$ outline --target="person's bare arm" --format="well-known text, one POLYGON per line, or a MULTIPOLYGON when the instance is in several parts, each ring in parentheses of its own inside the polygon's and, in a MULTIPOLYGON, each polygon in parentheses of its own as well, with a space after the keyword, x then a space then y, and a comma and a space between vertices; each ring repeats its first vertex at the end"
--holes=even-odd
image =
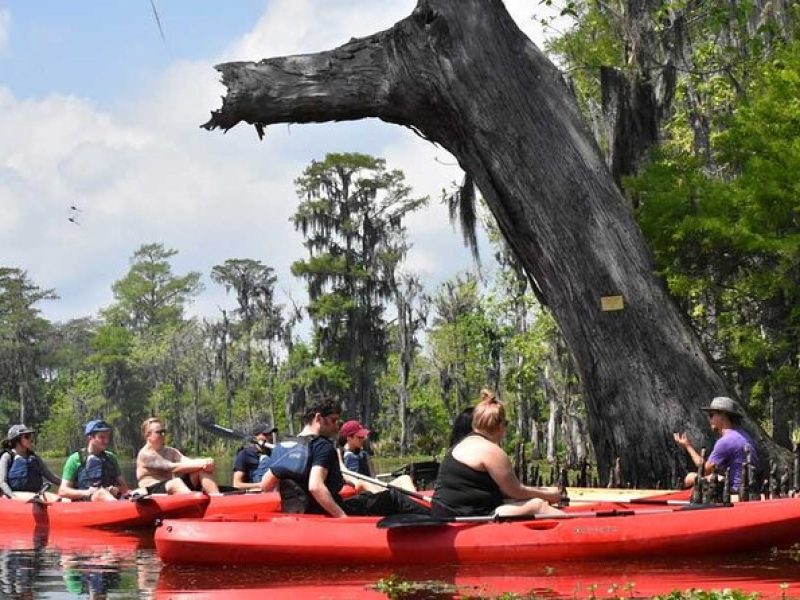
POLYGON ((325 484, 325 480, 327 476, 328 470, 321 466, 316 465, 311 468, 309 479, 309 491, 321 507, 329 514, 334 517, 345 517, 347 516, 341 507, 337 504, 328 488, 325 484))
POLYGON ((203 471, 213 473, 215 465, 213 458, 194 458, 182 457, 182 458, 173 469, 173 473, 178 474, 191 473, 199 471, 203 471))
POLYGON ((92 497, 100 488, 93 486, 87 489, 78 489, 74 487, 71 482, 66 479, 62 479, 58 492, 59 496, 72 500, 90 500, 92 497))
POLYGON ((503 450, 496 445, 492 445, 487 451, 483 463, 488 473, 497 484, 505 498, 516 500, 523 500, 538 498, 550 503, 557 503, 560 499, 560 491, 554 487, 536 487, 523 485, 515 474, 510 460, 503 450))
POLYGON ((698 468, 704 464, 703 469, 704 474, 710 474, 713 470, 714 464, 708 461, 704 462, 701 455, 692 445, 688 440, 688 436, 684 433, 674 433, 673 436, 676 443, 687 451, 694 465, 698 468))
POLYGON ((141 451, 137 459, 137 465, 151 471, 167 471, 173 474, 178 474, 191 473, 202 470, 211 470, 208 472, 213 472, 214 460, 209 458, 192 459, 184 456, 177 450, 173 448, 167 448, 163 456, 154 450, 145 450, 141 451))
POLYGON ((146 469, 154 471, 174 471, 178 463, 166 459, 156 452, 152 450, 147 451, 143 450, 139 454, 137 458, 137 466, 146 469))
POLYGON ((232 485, 234 488, 243 490, 260 489, 261 487, 261 482, 249 483, 244 481, 245 477, 245 472, 237 470, 233 472, 232 485))
POLYGON ((191 458, 184 455, 178 450, 174 448, 169 448, 169 452, 173 453, 176 465, 172 472, 176 474, 193 473, 199 471, 204 471, 209 473, 213 473, 215 469, 215 462, 213 458, 204 457, 202 458, 191 458))
POLYGON ((272 472, 269 468, 262 478, 260 484, 260 488, 262 492, 267 492, 272 490, 278 486, 279 480, 272 472))

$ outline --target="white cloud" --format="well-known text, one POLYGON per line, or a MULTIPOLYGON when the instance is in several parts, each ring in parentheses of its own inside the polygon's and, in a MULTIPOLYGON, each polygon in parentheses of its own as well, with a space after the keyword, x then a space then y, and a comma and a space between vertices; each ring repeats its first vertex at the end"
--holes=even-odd
POLYGON ((0 54, 4 53, 7 47, 8 43, 11 18, 9 11, 4 9, 0 9, 0 54))
POLYGON ((396 0, 390 3, 371 0, 353 0, 347 3, 333 2, 329 0, 277 0, 271 3, 251 32, 233 44, 225 54, 224 60, 258 60, 266 57, 315 52, 331 49, 344 43, 351 38, 365 36, 390 27, 399 20, 409 15, 417 3, 413 0, 396 0))
MULTIPOLYGON (((299 236, 288 221, 297 204, 293 181, 310 161, 332 151, 359 151, 385 157, 389 167, 403 169, 416 195, 431 195, 430 207, 408 219, 414 245, 407 269, 419 271, 434 281, 470 266, 469 254, 462 246, 460 236, 450 228, 444 208, 439 202, 441 189, 463 177, 450 154, 403 129, 373 120, 319 125, 270 127, 264 141, 259 141, 252 128, 242 125, 224 135, 199 129, 224 92, 212 63, 235 59, 256 60, 270 56, 323 50, 388 27, 414 10, 415 0, 403 0, 390 3, 356 0, 345 6, 325 0, 273 0, 250 32, 214 61, 175 62, 142 87, 142 96, 130 98, 115 112, 103 112, 88 99, 56 94, 21 101, 0 87, 0 225, 0 265, 25 267, 38 285, 55 288, 63 299, 43 307, 50 318, 64 319, 91 314, 111 301, 110 284, 127 272, 129 255, 142 243, 161 242, 180 251, 174 265, 176 272, 200 271, 206 276, 212 266, 232 257, 257 258, 276 269, 280 286, 299 298, 302 285, 289 274, 289 264, 304 254, 299 236), (66 220, 75 215, 80 226, 66 220)), ((232 305, 220 287, 209 283, 193 312, 215 316, 218 305, 232 305)), ((0 11, 0 50, 7 32, 9 13, 0 11)), ((531 11, 524 0, 506 1, 522 13, 531 11)))

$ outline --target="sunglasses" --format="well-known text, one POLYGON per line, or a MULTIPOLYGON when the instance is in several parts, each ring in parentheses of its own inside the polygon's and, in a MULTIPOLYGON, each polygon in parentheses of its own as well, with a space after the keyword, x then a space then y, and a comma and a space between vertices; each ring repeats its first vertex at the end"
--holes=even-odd
POLYGON ((159 430, 155 430, 150 432, 150 433, 158 435, 165 435, 167 432, 167 430, 163 429, 159 430))
POLYGON ((21 437, 23 439, 31 439, 33 438, 33 434, 31 433, 24 433, 26 434, 22 434, 21 437))

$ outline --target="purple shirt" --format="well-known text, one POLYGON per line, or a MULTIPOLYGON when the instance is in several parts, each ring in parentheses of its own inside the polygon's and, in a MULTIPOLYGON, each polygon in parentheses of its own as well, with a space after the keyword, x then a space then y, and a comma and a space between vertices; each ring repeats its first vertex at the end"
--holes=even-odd
POLYGON ((758 457, 755 445, 749 435, 742 430, 732 429, 726 431, 723 435, 715 444, 707 461, 716 466, 719 474, 724 475, 726 470, 730 468, 731 488, 735 493, 741 482, 742 467, 746 459, 745 446, 750 448, 751 463, 755 466, 758 462, 758 457))

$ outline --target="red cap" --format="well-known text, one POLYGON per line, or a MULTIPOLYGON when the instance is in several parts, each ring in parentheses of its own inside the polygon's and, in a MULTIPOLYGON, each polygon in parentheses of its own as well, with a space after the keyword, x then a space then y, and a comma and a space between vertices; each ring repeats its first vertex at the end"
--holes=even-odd
POLYGON ((360 437, 367 437, 371 431, 362 426, 361 423, 355 420, 351 420, 344 423, 340 428, 339 435, 346 438, 354 435, 360 437))

